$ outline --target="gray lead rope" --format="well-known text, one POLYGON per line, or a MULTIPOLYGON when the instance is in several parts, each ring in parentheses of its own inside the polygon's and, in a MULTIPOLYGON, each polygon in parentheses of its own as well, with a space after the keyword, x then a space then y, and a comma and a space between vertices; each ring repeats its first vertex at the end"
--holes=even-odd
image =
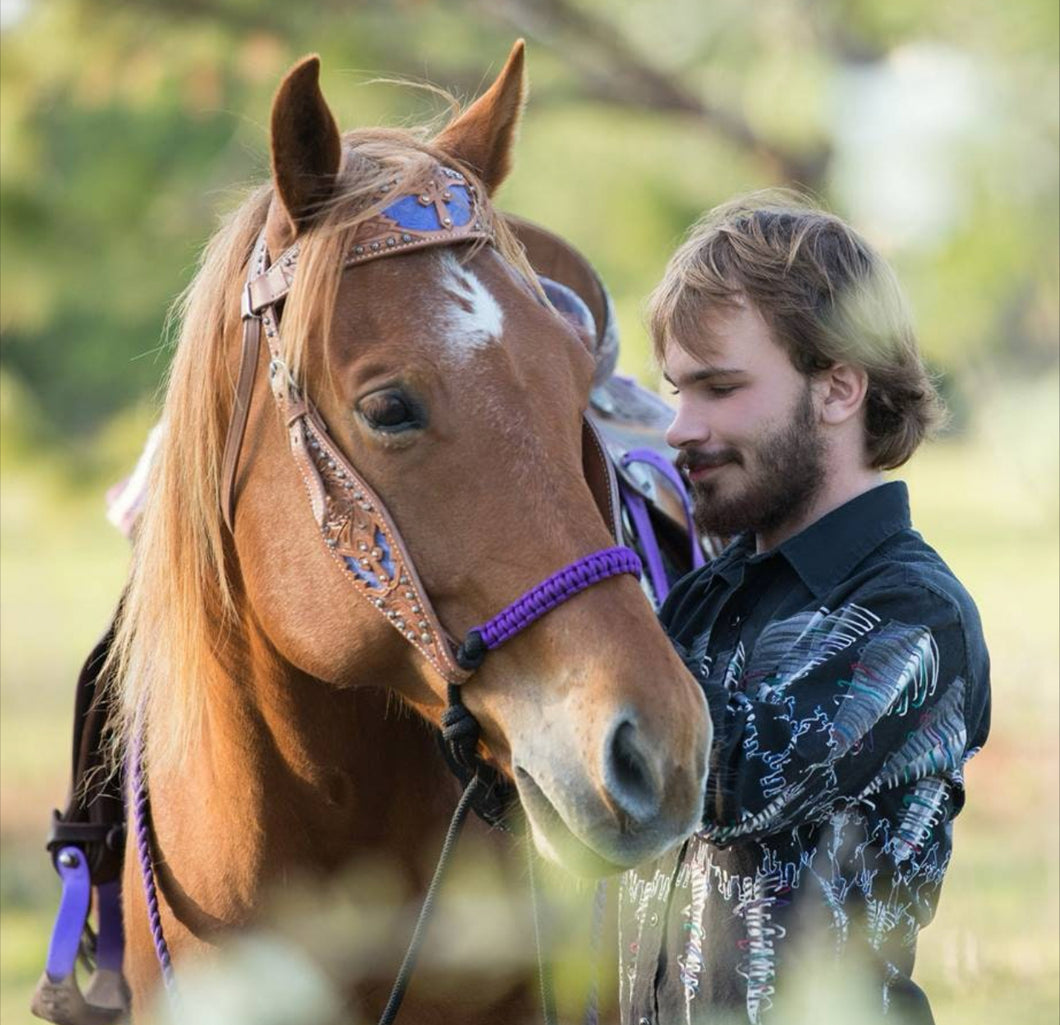
MULTIPOLYGON (((542 1010, 544 1025, 557 1025, 558 1019, 551 959, 548 953, 549 939, 544 911, 547 911, 547 902, 543 896, 536 869, 537 857, 529 832, 527 838, 528 874, 531 898, 542 1010)), ((593 957, 593 973, 583 1015, 583 1025, 598 1025, 599 1019, 598 964, 607 894, 606 882, 602 880, 597 884, 594 896, 590 940, 593 957)))
POLYGON ((532 840, 528 831, 527 837, 528 871, 532 907, 542 1009, 542 1014, 545 1025, 557 1025, 558 1020, 551 966, 546 952, 547 948, 546 926, 542 913, 542 899, 539 894, 535 863, 536 857, 532 840))
POLYGON ((480 777, 476 773, 467 785, 453 814, 436 868, 419 913, 410 943, 392 988, 387 1004, 379 1021, 379 1025, 391 1025, 400 1010, 434 906, 437 893, 446 872, 455 845, 472 804, 475 793, 480 785, 480 777))

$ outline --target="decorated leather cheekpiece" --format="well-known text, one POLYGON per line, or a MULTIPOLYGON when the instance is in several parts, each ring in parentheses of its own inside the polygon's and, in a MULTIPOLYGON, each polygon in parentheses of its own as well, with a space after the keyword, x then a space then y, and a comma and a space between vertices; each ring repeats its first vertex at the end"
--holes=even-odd
MULTIPOLYGON (((243 300, 245 341, 261 328, 270 353, 269 384, 287 427, 292 454, 303 478, 324 544, 356 591, 452 684, 463 683, 469 672, 457 664, 448 639, 419 580, 396 527, 378 496, 332 441, 323 420, 292 379, 283 356, 276 304, 289 293, 298 265, 298 244, 289 248, 270 266, 263 232, 252 255, 243 300)), ((358 226, 347 251, 344 267, 411 250, 474 240, 491 241, 488 218, 481 208, 473 186, 458 171, 438 165, 414 193, 402 195, 358 226)))

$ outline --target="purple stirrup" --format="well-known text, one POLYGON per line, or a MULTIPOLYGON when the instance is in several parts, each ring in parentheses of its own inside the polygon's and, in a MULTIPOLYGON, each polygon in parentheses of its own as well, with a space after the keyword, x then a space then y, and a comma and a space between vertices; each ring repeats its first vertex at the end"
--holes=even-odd
POLYGON ((84 852, 74 846, 68 846, 61 849, 56 860, 56 866, 63 886, 60 905, 46 961, 46 971, 51 981, 57 982, 74 971, 91 899, 91 887, 89 869, 84 852))

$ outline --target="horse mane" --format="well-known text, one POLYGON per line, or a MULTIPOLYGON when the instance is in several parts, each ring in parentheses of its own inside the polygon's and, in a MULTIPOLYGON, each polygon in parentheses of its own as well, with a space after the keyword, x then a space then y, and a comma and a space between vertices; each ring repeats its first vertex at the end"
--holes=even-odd
MULTIPOLYGON (((231 541, 223 521, 221 465, 235 388, 232 353, 240 333, 240 298, 251 248, 265 223, 274 192, 271 182, 258 186, 224 221, 204 249, 197 272, 171 312, 180 332, 167 378, 162 420, 164 426, 134 542, 131 569, 106 674, 111 706, 110 729, 112 764, 116 769, 135 731, 150 730, 150 766, 176 767, 193 749, 204 725, 209 689, 228 683, 246 645, 237 600, 231 541)), ((400 195, 413 191, 433 164, 441 162, 462 172, 478 190, 482 215, 489 220, 499 253, 539 292, 524 251, 489 204, 486 191, 472 171, 409 129, 359 129, 343 135, 343 162, 331 197, 323 203, 310 229, 299 238, 299 272, 284 307, 281 340, 293 378, 303 384, 307 351, 327 341, 346 254, 356 227, 400 195)))

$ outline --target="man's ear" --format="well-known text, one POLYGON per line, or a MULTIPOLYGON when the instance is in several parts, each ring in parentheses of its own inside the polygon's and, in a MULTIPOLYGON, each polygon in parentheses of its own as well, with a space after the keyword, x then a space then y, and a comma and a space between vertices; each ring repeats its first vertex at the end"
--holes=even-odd
POLYGON ((490 88, 464 112, 448 125, 434 140, 434 145, 475 172, 491 195, 500 185, 511 169, 511 150, 526 95, 524 71, 524 42, 520 39, 514 45, 504 67, 490 88))
POLYGON ((817 375, 813 387, 818 399, 820 417, 823 423, 837 425, 844 423, 857 414, 864 406, 868 388, 868 375, 864 369, 847 363, 838 363, 817 375))
POLYGON ((322 203, 331 195, 341 162, 341 139, 333 117, 319 87, 320 57, 311 54, 293 67, 281 83, 273 102, 271 117, 271 156, 275 192, 286 221, 283 226, 284 244, 290 244, 311 221, 322 203))

